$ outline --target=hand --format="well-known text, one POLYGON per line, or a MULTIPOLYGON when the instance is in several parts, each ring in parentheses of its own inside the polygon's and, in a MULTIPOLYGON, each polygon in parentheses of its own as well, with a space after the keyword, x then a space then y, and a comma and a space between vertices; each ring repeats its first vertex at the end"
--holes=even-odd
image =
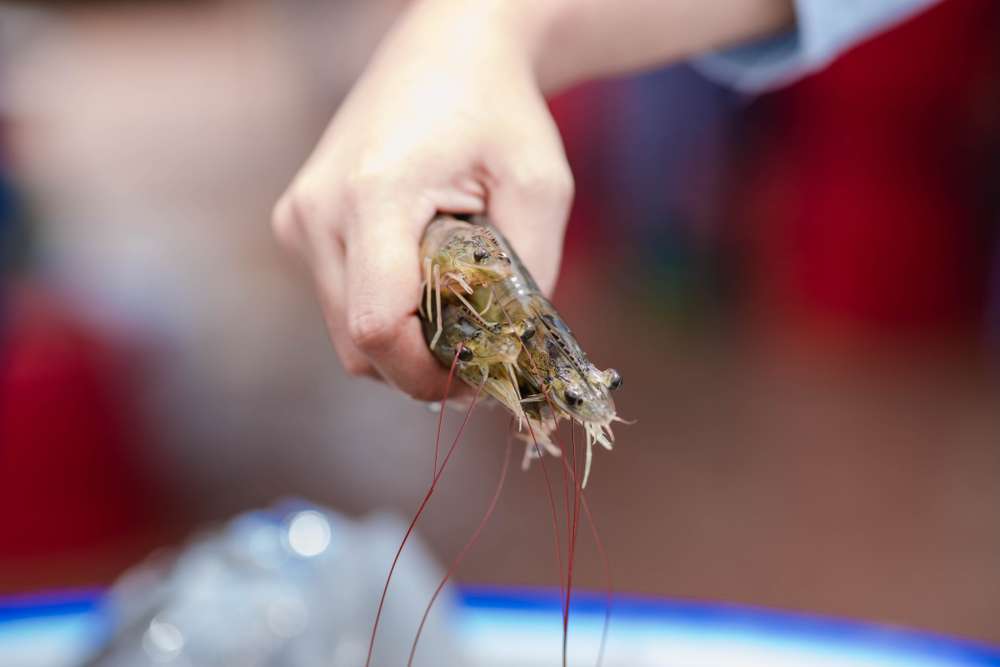
POLYGON ((273 224, 278 239, 301 254, 311 267, 335 350, 348 373, 383 378, 419 400, 441 400, 447 373, 429 354, 416 314, 421 276, 418 248, 423 229, 437 211, 489 214, 494 224, 504 232, 544 291, 550 291, 556 279, 573 183, 561 142, 533 72, 528 32, 504 8, 513 3, 428 1, 416 4, 389 35, 332 121, 316 149, 274 209, 273 224))

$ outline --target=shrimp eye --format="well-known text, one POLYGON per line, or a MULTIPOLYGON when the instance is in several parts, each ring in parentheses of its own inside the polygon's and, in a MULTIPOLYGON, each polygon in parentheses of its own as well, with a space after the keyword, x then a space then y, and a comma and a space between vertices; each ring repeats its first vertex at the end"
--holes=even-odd
POLYGON ((565 400, 569 406, 575 406, 583 404, 583 399, 578 392, 573 389, 566 389, 564 393, 565 400))
POLYGON ((530 323, 520 336, 521 342, 526 342, 530 340, 536 333, 536 328, 532 325, 530 323))
POLYGON ((474 259, 477 263, 481 263, 485 261, 489 256, 489 252, 486 250, 481 248, 477 248, 473 254, 474 259))
POLYGON ((472 360, 474 356, 473 351, 466 347, 463 347, 458 353, 458 358, 460 361, 467 362, 472 360))
POLYGON ((607 385, 610 390, 617 390, 622 386, 623 380, 619 372, 613 368, 606 371, 607 379, 607 385))

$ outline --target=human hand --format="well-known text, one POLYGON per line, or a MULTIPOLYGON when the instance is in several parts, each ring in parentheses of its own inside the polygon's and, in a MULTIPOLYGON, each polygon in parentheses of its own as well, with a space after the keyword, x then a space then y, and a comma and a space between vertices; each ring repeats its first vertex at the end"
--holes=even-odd
POLYGON ((557 130, 538 85, 532 63, 534 33, 507 9, 510 3, 428 0, 416 4, 391 32, 335 116, 318 145, 275 208, 272 224, 279 239, 302 255, 312 270, 334 348, 350 374, 381 377, 417 399, 440 400, 447 375, 429 353, 416 315, 421 276, 418 248, 423 230, 436 212, 488 213, 493 223, 507 236, 543 290, 549 292, 556 281, 573 182, 557 130))

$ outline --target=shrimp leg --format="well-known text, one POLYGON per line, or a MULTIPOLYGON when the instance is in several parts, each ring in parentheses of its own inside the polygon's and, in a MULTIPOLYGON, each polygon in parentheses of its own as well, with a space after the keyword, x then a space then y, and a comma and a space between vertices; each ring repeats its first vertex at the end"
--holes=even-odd
POLYGON ((435 347, 437 342, 443 331, 442 305, 440 283, 440 270, 438 265, 434 265, 433 269, 434 287, 437 297, 436 311, 437 315, 437 328, 429 346, 432 351, 435 347))
POLYGON ((452 294, 462 302, 479 322, 485 326, 491 328, 495 326, 495 325, 486 321, 479 312, 463 295, 452 288, 450 288, 452 294))
POLYGON ((432 302, 432 261, 430 257, 425 257, 423 265, 424 280, 424 284, 426 295, 424 301, 426 305, 424 311, 427 317, 433 320, 433 316, 431 312, 432 302))

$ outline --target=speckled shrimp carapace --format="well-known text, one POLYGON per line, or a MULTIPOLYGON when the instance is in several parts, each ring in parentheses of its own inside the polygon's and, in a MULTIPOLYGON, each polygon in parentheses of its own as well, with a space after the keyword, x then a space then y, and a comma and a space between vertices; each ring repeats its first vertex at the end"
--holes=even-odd
MULTIPOLYGON (((502 386, 513 371, 516 375, 509 387, 485 389, 505 405, 520 419, 528 415, 532 435, 549 451, 556 452, 548 437, 561 418, 581 423, 587 435, 587 455, 583 481, 588 480, 594 442, 610 449, 613 441, 612 422, 619 421, 610 392, 621 385, 621 376, 613 369, 602 371, 591 363, 566 324, 540 290, 506 239, 480 215, 467 220, 441 215, 430 224, 422 242, 425 280, 425 303, 420 304, 428 342, 443 364, 445 355, 435 350, 442 335, 453 343, 465 337, 469 343, 466 363, 493 366, 487 358, 478 359, 471 339, 516 342, 521 350, 513 363, 503 362, 503 372, 487 373, 502 386), (441 303, 457 301, 465 308, 466 317, 450 322, 441 303), (510 404, 512 393, 518 397, 517 409, 510 404), (436 293, 436 309, 431 302, 436 293)), ((538 451, 530 448, 526 454, 526 461, 538 451)), ((482 370, 474 381, 477 385, 484 376, 482 370)))
POLYGON ((510 260, 501 250, 489 230, 453 216, 439 215, 427 227, 421 243, 423 281, 420 314, 435 327, 429 341, 431 349, 435 348, 443 330, 443 297, 463 303, 469 310, 471 315, 485 325, 489 325, 465 297, 474 293, 475 289, 502 280, 510 271, 510 260))
MULTIPOLYGON (((442 307, 440 319, 441 333, 432 351, 441 364, 449 367, 454 361, 458 377, 471 386, 477 387, 482 383, 482 390, 503 405, 521 421, 526 418, 518 391, 520 381, 516 372, 516 364, 521 351, 521 341, 514 335, 503 332, 500 325, 486 326, 476 320, 467 306, 462 303, 445 302, 442 307)), ((422 321, 425 337, 429 342, 437 334, 434 324, 424 317, 422 321)))

